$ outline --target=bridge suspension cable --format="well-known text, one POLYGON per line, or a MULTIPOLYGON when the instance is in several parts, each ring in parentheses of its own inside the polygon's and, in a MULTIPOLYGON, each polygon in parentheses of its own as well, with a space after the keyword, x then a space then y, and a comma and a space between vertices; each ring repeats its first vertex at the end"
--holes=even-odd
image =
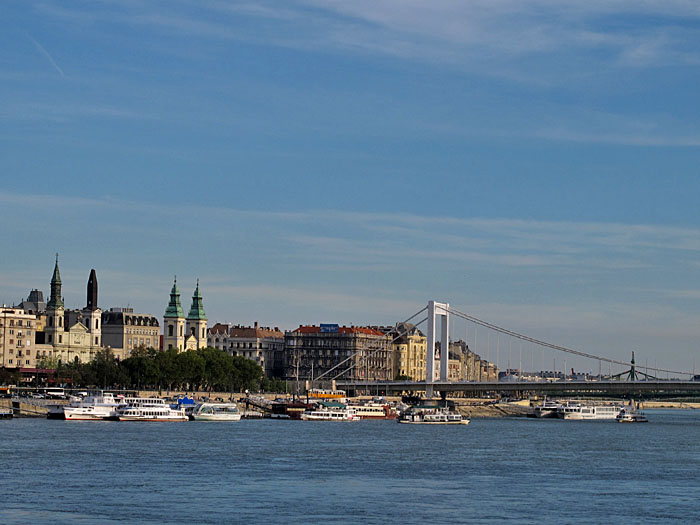
MULTIPOLYGON (((333 371, 357 356, 359 352, 365 350, 363 349, 353 353, 345 359, 341 361, 331 368, 314 379, 315 382, 328 375, 333 371)), ((408 323, 413 319, 427 310, 427 306, 426 306, 411 316, 402 323, 404 324, 408 323)), ((356 367, 357 363, 355 363, 344 369, 332 378, 336 379, 342 375, 356 367)), ((386 348, 386 342, 385 344, 374 350, 374 351, 363 358, 366 359, 372 356, 381 350, 386 348)), ((390 344, 392 343, 407 333, 407 328, 398 334, 393 340, 387 343, 390 344)), ((424 319, 416 324, 416 325, 420 324, 426 320, 424 319)))
MULTIPOLYGON (((632 366, 631 362, 626 362, 604 357, 591 354, 563 346, 539 340, 529 336, 515 332, 482 320, 451 307, 449 309, 450 313, 471 322, 509 336, 555 350, 599 361, 626 366, 632 366)), ((651 367, 645 367, 645 369, 661 372, 685 375, 691 375, 691 373, 651 367)))

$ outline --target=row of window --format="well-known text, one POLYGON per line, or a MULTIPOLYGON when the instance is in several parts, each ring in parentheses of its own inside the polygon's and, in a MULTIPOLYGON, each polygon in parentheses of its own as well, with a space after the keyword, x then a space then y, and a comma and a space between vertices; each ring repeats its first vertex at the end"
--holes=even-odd
MULTIPOLYGON (((9 359, 8 362, 9 364, 13 364, 13 359, 9 359)), ((21 362, 21 359, 18 359, 17 364, 19 365, 23 364, 21 362)), ((30 364, 30 360, 25 360, 25 364, 28 365, 30 364)))
MULTIPOLYGON (((19 327, 23 326, 23 325, 23 320, 19 319, 15 325, 15 319, 10 319, 9 322, 9 326, 19 326, 19 327)), ((31 327, 32 325, 32 321, 30 320, 26 320, 26 322, 24 326, 31 327)))

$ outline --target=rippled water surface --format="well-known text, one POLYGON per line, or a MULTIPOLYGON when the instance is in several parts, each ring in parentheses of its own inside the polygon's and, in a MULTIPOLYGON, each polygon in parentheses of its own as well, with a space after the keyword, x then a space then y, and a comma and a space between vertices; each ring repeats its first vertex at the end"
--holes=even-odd
POLYGON ((155 423, 69 422, 18 418, 0 423, 0 523, 131 523, 463 523, 700 523, 700 411, 648 411, 649 424, 518 419, 473 420, 470 426, 430 426, 402 425, 389 421, 365 421, 352 423, 257 420, 234 423, 155 423))

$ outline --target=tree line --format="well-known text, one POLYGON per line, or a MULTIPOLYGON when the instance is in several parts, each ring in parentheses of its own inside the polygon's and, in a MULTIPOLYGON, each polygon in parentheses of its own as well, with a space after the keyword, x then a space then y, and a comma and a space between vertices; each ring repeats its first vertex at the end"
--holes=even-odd
POLYGON ((134 350, 130 357, 120 361, 115 359, 110 349, 100 350, 92 361, 85 363, 72 363, 62 364, 43 362, 37 365, 42 368, 55 368, 57 383, 89 388, 112 388, 148 390, 218 391, 241 392, 247 390, 254 391, 285 392, 285 381, 267 378, 258 364, 251 360, 240 356, 232 356, 220 350, 211 347, 182 352, 172 349, 162 351, 151 348, 134 350))

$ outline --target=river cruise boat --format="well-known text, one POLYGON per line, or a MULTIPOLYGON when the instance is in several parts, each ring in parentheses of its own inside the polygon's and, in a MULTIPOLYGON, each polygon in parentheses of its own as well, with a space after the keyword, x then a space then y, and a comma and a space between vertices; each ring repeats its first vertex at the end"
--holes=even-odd
POLYGON ((352 409, 341 403, 337 402, 322 402, 314 409, 305 412, 301 415, 301 419, 305 421, 359 421, 360 419, 352 409))
POLYGON ((240 421, 241 418, 241 414, 236 403, 203 403, 197 405, 192 414, 191 418, 196 421, 240 421))
POLYGON ((565 404, 557 412, 558 417, 567 420, 615 420, 621 410, 621 406, 617 405, 595 405, 573 404, 565 404))
POLYGON ((110 393, 98 392, 81 400, 72 402, 62 407, 63 411, 63 419, 68 420, 104 420, 115 416, 117 410, 121 404, 120 399, 110 393))
POLYGON ((179 409, 173 408, 164 400, 156 398, 125 398, 123 405, 118 408, 115 417, 120 421, 149 421, 153 422, 180 421, 188 421, 189 419, 183 409, 179 409))
POLYGON ((630 403, 622 408, 616 418, 617 422, 624 423, 644 423, 649 421, 643 413, 638 411, 634 401, 630 401, 630 403))
POLYGON ((466 425, 470 423, 470 419, 461 415, 461 414, 443 407, 427 406, 414 406, 402 413, 397 420, 399 423, 410 424, 443 424, 466 425))
POLYGON ((388 404, 370 403, 363 404, 351 404, 347 405, 347 408, 354 411, 356 416, 360 419, 378 419, 383 420, 392 419, 396 419, 397 415, 388 404))

